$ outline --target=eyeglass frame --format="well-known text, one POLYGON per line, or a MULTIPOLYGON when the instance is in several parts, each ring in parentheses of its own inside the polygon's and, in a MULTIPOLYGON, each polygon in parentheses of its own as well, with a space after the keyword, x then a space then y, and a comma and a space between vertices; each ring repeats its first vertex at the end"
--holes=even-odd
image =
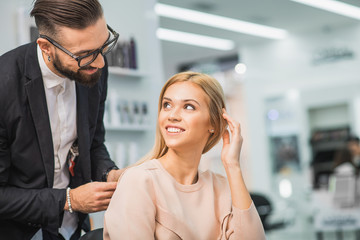
POLYGON ((114 38, 109 41, 109 39, 111 35, 109 33, 109 36, 107 40, 102 47, 99 48, 83 56, 76 56, 78 55, 72 53, 57 42, 51 38, 46 35, 42 34, 39 34, 39 37, 42 38, 46 39, 48 41, 53 45, 71 57, 78 62, 78 66, 81 68, 89 65, 95 61, 98 56, 99 52, 102 56, 104 56, 109 53, 112 49, 111 49, 105 54, 102 53, 103 49, 107 46, 113 43, 114 43, 114 47, 119 38, 119 34, 115 31, 108 25, 107 24, 107 28, 110 32, 110 33, 114 35, 114 38), (80 64, 81 60, 87 57, 92 56, 90 55, 95 55, 95 57, 90 61, 84 65, 80 66, 80 64))

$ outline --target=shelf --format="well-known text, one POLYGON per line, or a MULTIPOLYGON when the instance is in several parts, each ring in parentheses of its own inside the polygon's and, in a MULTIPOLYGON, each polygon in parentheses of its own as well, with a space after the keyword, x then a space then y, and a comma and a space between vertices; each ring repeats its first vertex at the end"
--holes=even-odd
POLYGON ((105 130, 108 131, 136 131, 140 132, 149 130, 150 128, 150 126, 144 125, 126 125, 122 126, 105 126, 105 130))
POLYGON ((110 66, 108 68, 110 74, 116 75, 119 76, 126 76, 139 78, 137 77, 143 77, 144 75, 143 73, 137 70, 133 69, 122 68, 118 67, 110 66))
POLYGON ((318 151, 331 150, 337 150, 346 147, 346 143, 343 141, 336 141, 332 142, 319 142, 315 144, 312 145, 312 150, 318 152, 318 151))

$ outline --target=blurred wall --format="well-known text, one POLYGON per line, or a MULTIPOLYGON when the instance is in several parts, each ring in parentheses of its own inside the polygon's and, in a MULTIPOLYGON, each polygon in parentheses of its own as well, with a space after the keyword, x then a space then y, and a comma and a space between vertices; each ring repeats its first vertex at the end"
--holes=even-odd
MULTIPOLYGON (((248 68, 244 81, 248 116, 250 139, 251 171, 252 189, 269 193, 279 187, 273 182, 276 177, 272 171, 272 163, 268 139, 269 135, 267 124, 267 105, 268 99, 283 98, 287 101, 292 101, 286 99, 289 93, 298 93, 293 103, 293 111, 296 116, 291 123, 299 137, 301 164, 304 170, 300 179, 308 180, 309 174, 308 170, 311 156, 309 147, 310 131, 308 111, 313 107, 329 106, 344 103, 348 104, 350 108, 350 127, 359 135, 360 116, 355 110, 359 108, 360 86, 360 80, 358 67, 360 63, 359 57, 360 53, 360 25, 353 25, 321 32, 305 33, 301 35, 292 35, 287 39, 260 45, 246 46, 239 50, 244 62, 248 68), (352 57, 341 57, 342 52, 352 52, 352 57), (329 61, 330 56, 338 54, 338 58, 329 61), (316 61, 323 58, 323 61, 316 61)), ((298 180, 302 188, 308 187, 309 181, 298 180)))

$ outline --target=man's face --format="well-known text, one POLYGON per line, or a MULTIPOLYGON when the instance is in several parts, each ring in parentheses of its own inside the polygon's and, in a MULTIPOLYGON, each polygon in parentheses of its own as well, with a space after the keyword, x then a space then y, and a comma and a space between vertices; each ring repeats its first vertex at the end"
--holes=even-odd
MULTIPOLYGON (((65 27, 59 27, 59 33, 56 40, 65 48, 72 53, 78 56, 83 56, 103 46, 103 45, 107 40, 109 36, 106 23, 104 18, 100 18, 95 24, 83 29, 73 29, 65 27)), ((59 75, 68 78, 88 87, 95 85, 98 81, 101 75, 101 69, 105 66, 104 57, 100 54, 98 55, 94 62, 84 67, 79 67, 77 61, 70 56, 54 46, 51 58, 53 60, 49 63, 53 65, 53 70, 59 75)))
MULTIPOLYGON (((59 58, 58 54, 55 53, 55 56, 52 63, 55 69, 63 76, 71 80, 73 80, 85 86, 90 87, 94 86, 98 81, 100 78, 102 69, 98 69, 91 66, 86 66, 75 71, 70 68, 63 65, 59 58), (88 74, 84 73, 84 70, 91 70, 95 72, 92 74, 88 74)), ((102 57, 101 55, 98 56, 102 57)))
POLYGON ((352 141, 348 142, 348 147, 350 151, 351 151, 353 156, 359 156, 360 154, 360 147, 359 143, 358 143, 355 141, 352 141))

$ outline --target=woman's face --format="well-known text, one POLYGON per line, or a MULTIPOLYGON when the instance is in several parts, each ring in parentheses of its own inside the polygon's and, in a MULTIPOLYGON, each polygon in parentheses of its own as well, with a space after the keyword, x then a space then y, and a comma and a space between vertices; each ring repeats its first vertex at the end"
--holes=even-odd
POLYGON ((210 122, 209 108, 208 106, 209 98, 201 88, 195 84, 190 82, 178 82, 168 87, 164 94, 162 101, 162 107, 159 114, 158 121, 161 133, 169 149, 173 149, 177 151, 202 151, 210 135, 210 129, 212 129, 210 122))

